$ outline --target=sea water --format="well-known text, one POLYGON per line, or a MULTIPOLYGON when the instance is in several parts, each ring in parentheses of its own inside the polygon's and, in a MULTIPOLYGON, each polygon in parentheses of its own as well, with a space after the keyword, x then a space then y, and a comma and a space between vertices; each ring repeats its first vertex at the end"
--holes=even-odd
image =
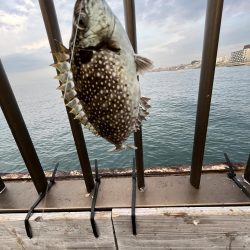
MULTIPOLYGON (((150 116, 143 126, 143 146, 145 167, 182 165, 191 163, 199 84, 200 69, 147 73, 140 78, 142 94, 151 98, 150 116)), ((55 90, 58 83, 45 74, 37 71, 37 75, 27 76, 18 77, 18 75, 11 77, 10 82, 42 165, 45 170, 51 170, 56 162, 60 163, 59 169, 66 171, 80 169, 80 165, 63 102, 59 92, 55 90)), ((246 162, 250 149, 250 103, 249 99, 250 89, 250 69, 247 65, 240 67, 225 67, 216 69, 209 123, 204 159, 204 163, 216 163, 224 161, 223 152, 227 152, 233 161, 246 162)), ((124 151, 119 153, 113 152, 108 152, 113 146, 102 138, 93 136, 87 129, 83 129, 90 160, 99 159, 99 167, 122 167, 131 166, 132 160, 134 154, 133 150, 124 151)), ((0 172, 15 172, 26 171, 24 163, 2 112, 0 110, 0 172)), ((128 142, 133 143, 133 135, 128 142)))

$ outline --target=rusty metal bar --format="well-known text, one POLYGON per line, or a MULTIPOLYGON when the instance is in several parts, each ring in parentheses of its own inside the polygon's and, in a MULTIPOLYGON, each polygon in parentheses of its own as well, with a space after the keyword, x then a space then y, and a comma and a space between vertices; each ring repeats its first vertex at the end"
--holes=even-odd
POLYGON ((0 195, 5 189, 6 188, 4 183, 0 175, 0 195))
POLYGON ((249 155, 246 167, 244 174, 244 177, 247 182, 250 183, 250 153, 249 155))
POLYGON ((101 179, 99 175, 98 168, 98 163, 96 159, 95 161, 95 183, 96 181, 95 187, 93 193, 93 195, 91 207, 91 213, 90 220, 92 228, 93 233, 96 238, 100 237, 99 236, 99 232, 98 228, 96 224, 95 217, 95 211, 96 203, 98 196, 99 188, 101 183, 101 179))
MULTIPOLYGON (((66 107, 67 112, 72 132, 76 147, 82 171, 84 178, 87 191, 90 193, 94 187, 94 182, 90 163, 88 154, 84 137, 81 125, 79 121, 75 120, 73 115, 70 112, 70 108, 66 107)), ((58 23, 55 9, 53 0, 39 0, 40 7, 45 25, 52 53, 53 52, 57 52, 58 50, 57 46, 55 42, 55 39, 60 42, 62 42, 61 34, 58 23)))
POLYGON ((136 217, 136 189, 137 175, 135 169, 136 168, 135 163, 135 159, 133 159, 132 176, 132 192, 131 209, 131 215, 132 229, 133 235, 137 235, 136 217))
MULTIPOLYGON (((124 0, 124 4, 125 20, 127 33, 131 43, 134 49, 135 53, 137 53, 137 45, 136 28, 136 24, 135 7, 134 0, 124 0)), ((138 148, 135 151, 136 160, 137 178, 138 189, 143 189, 145 186, 144 175, 144 171, 143 150, 142 132, 142 128, 140 125, 140 130, 134 133, 134 140, 135 146, 138 148)))
POLYGON ((1 60, 0 61, 0 105, 13 135, 24 161, 32 179, 36 189, 38 193, 44 192, 47 186, 47 182, 41 165, 33 144, 26 126, 12 90, 6 74, 3 66, 1 60))
POLYGON ((200 184, 201 175, 204 153, 208 123, 210 108, 215 69, 219 37, 221 22, 222 13, 223 7, 223 0, 208 0, 207 5, 205 28, 203 47, 202 61, 200 77, 200 82, 196 120, 195 132, 194 139, 192 160, 190 182, 195 188, 199 188, 200 184))

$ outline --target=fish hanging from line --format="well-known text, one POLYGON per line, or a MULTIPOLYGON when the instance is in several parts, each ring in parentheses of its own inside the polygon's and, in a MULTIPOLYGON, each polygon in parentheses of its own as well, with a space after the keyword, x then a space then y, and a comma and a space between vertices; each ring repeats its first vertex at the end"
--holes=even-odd
POLYGON ((141 97, 140 87, 137 74, 149 69, 152 65, 151 61, 145 58, 135 54, 128 37, 123 27, 108 5, 105 0, 77 0, 74 7, 72 36, 70 40, 69 49, 58 42, 58 46, 59 52, 55 53, 56 63, 52 65, 60 72, 56 78, 60 80, 60 85, 58 89, 64 91, 64 97, 67 103, 66 106, 70 107, 72 112, 79 121, 93 133, 104 138, 111 143, 115 145, 115 150, 125 149, 134 146, 123 144, 131 133, 138 130, 142 122, 148 114, 149 104, 149 98, 145 97, 141 97))

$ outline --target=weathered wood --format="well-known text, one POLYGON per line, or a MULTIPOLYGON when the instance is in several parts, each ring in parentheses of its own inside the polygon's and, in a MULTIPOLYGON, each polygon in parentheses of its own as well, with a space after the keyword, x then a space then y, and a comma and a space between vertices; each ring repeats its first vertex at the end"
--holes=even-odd
POLYGON ((112 213, 112 217, 119 250, 126 249, 213 249, 250 249, 250 207, 219 207, 185 208, 181 208, 151 208, 145 209, 139 208, 136 210, 137 228, 137 236, 133 236, 132 231, 130 209, 114 209, 112 213))
POLYGON ((98 228, 100 234, 99 238, 95 238, 92 232, 90 221, 90 213, 86 212, 68 213, 63 212, 59 213, 41 213, 33 214, 30 220, 33 234, 32 240, 27 237, 24 225, 24 219, 27 214, 0 214, 0 249, 29 249, 33 250, 40 249, 49 249, 53 250, 70 249, 116 249, 113 233, 111 218, 111 212, 97 212, 95 217, 98 228))
POLYGON ((100 234, 100 238, 95 238, 93 234, 89 219, 90 213, 88 212, 35 213, 30 219, 33 234, 33 238, 29 239, 26 235, 24 224, 24 219, 26 214, 0 214, 0 249, 69 249, 116 249, 115 238, 119 249, 218 249, 250 249, 250 207, 177 207, 175 208, 137 208, 136 212, 137 216, 137 236, 133 236, 130 213, 131 209, 114 209, 111 216, 111 212, 97 212, 96 216, 96 220, 100 234))

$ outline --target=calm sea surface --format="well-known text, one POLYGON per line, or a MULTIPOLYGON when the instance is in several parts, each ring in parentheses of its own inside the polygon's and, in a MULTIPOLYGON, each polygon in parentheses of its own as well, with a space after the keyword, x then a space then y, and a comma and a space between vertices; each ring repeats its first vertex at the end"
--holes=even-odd
MULTIPOLYGON (((150 117, 143 127, 143 138, 145 163, 145 167, 187 164, 191 164, 192 148, 196 111, 199 77, 200 70, 185 70, 185 71, 150 73, 146 74, 140 78, 142 94, 151 98, 151 110, 150 117)), ((27 82, 18 83, 18 77, 15 77, 15 82, 11 82, 17 100, 41 162, 45 170, 51 170, 56 162, 60 162, 60 170, 67 170, 80 169, 79 163, 62 99, 59 92, 55 90, 57 85, 56 81, 47 80, 47 77, 36 82, 32 79, 27 79, 27 82)), ((224 161, 223 152, 228 152, 232 160, 245 162, 250 152, 250 103, 249 99, 250 89, 250 67, 244 66, 243 67, 217 68, 216 72, 205 155, 204 163, 215 163, 224 161)), ((113 146, 100 137, 95 137, 84 128, 84 133, 91 161, 98 158, 100 167, 122 167, 131 165, 133 150, 119 153, 107 153, 113 146)), ((25 166, 3 115, 0 110, 0 172, 25 171, 25 166)), ((130 141, 134 141, 131 136, 130 141)))

